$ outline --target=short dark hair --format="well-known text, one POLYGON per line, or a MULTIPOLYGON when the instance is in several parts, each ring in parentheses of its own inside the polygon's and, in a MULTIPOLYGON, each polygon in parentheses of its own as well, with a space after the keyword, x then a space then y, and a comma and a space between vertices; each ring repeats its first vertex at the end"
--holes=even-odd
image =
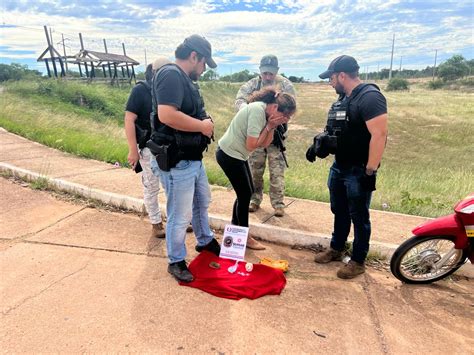
POLYGON ((347 75, 352 79, 357 79, 355 78, 359 77, 359 71, 357 70, 353 72, 346 72, 347 75))
POLYGON ((193 51, 195 51, 197 54, 198 61, 201 61, 204 56, 192 49, 188 47, 183 43, 176 48, 175 53, 175 58, 178 59, 184 60, 188 59, 193 51))
POLYGON ((152 83, 151 82, 153 78, 153 73, 152 64, 148 64, 145 71, 145 80, 150 83, 152 83))

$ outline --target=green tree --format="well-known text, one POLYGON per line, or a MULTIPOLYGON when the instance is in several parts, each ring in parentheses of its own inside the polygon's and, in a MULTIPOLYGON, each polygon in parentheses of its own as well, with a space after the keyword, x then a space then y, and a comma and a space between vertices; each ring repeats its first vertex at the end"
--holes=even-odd
POLYGON ((38 77, 42 76, 41 72, 34 70, 30 70, 27 65, 22 65, 18 63, 14 63, 10 64, 0 64, 0 82, 11 80, 18 80, 30 78, 38 77))
POLYGON ((201 81, 209 81, 218 80, 219 76, 216 71, 210 69, 206 71, 200 78, 201 81))
POLYGON ((259 74, 253 73, 252 74, 249 70, 245 69, 245 70, 229 75, 222 76, 220 79, 221 81, 234 82, 245 82, 258 75, 259 74))
POLYGON ((439 77, 445 81, 458 79, 468 75, 469 73, 469 66, 468 64, 462 55, 454 55, 439 66, 437 71, 439 77))

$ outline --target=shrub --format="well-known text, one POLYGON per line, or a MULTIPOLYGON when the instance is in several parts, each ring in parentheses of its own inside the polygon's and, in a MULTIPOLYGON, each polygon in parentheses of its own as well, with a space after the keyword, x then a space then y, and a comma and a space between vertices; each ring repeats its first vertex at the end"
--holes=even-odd
POLYGON ((387 91, 407 90, 409 89, 409 83, 406 79, 398 78, 392 78, 388 83, 387 87, 387 91))
POLYGON ((438 76, 445 81, 458 79, 465 76, 469 74, 469 66, 468 64, 462 55, 454 55, 447 60, 438 67, 438 76))
POLYGON ((428 88, 433 90, 440 89, 444 84, 443 80, 438 79, 436 80, 430 81, 428 84, 428 88))

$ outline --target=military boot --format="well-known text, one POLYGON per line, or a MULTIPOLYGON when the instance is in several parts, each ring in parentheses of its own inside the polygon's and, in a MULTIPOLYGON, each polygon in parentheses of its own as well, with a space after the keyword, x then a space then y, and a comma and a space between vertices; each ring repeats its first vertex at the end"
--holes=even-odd
POLYGON ((337 272, 337 277, 341 278, 342 279, 351 279, 365 272, 365 265, 351 260, 349 262, 340 268, 337 272))
POLYGON ((284 208, 282 207, 277 207, 276 209, 275 207, 275 211, 274 215, 277 217, 283 217, 285 213, 284 208))
POLYGON ((162 222, 156 224, 152 224, 152 237, 157 238, 165 238, 165 230, 162 222))
POLYGON ((251 212, 252 213, 257 211, 260 207, 259 205, 254 202, 251 202, 249 206, 249 212, 251 212))
POLYGON ((337 251, 329 247, 326 251, 318 253, 313 260, 317 263, 328 263, 332 261, 337 261, 341 260, 342 256, 343 253, 341 251, 337 251))

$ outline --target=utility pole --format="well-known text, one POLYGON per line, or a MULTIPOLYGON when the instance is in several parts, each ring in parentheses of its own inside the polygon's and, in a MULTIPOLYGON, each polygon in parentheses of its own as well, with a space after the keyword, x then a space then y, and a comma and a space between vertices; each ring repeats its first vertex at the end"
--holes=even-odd
POLYGON ((365 81, 369 80, 368 79, 368 66, 366 66, 365 81))
POLYGON ((402 62, 403 56, 400 57, 400 63, 399 72, 401 75, 402 67, 402 62))
POLYGON ((395 34, 393 34, 392 49, 391 56, 391 60, 389 72, 389 81, 392 77, 392 72, 393 60, 394 50, 395 34))
POLYGON ((435 58, 434 63, 432 80, 434 81, 435 77, 436 66, 437 56, 437 48, 435 51, 435 58))

